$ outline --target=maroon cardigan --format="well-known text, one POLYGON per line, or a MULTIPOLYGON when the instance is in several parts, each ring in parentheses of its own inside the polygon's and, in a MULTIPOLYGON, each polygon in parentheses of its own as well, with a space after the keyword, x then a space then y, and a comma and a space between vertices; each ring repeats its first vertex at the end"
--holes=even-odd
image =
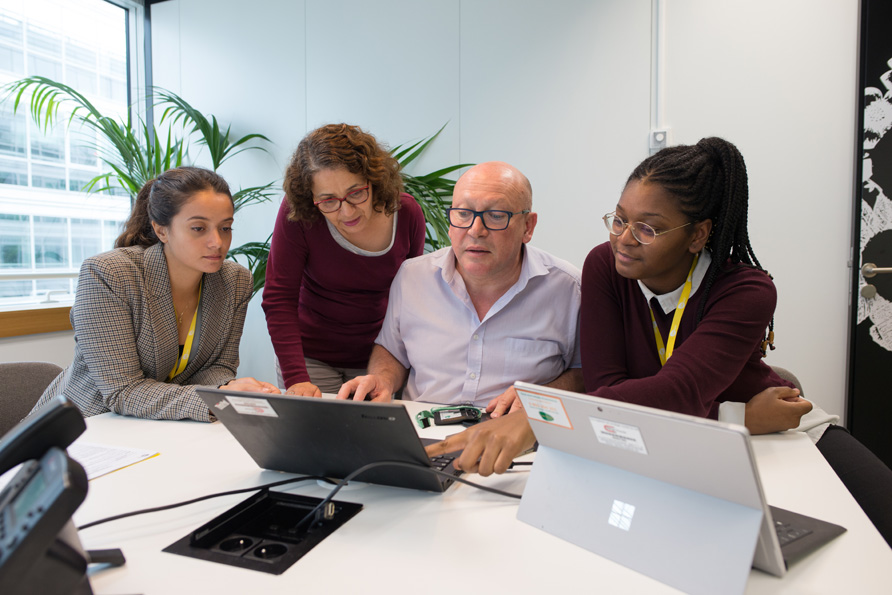
POLYGON ((288 203, 283 200, 273 231, 262 304, 273 345, 280 363, 286 387, 309 380, 304 361, 305 356, 336 367, 365 368, 385 315, 391 282, 403 261, 421 254, 424 248, 425 222, 421 208, 409 194, 403 194, 393 246, 387 253, 379 256, 364 256, 348 251, 335 241, 324 219, 311 224, 288 221, 288 203))
MULTIPOLYGON (((708 295, 702 320, 695 326, 696 315, 703 299, 702 287, 691 296, 680 324, 673 354, 665 366, 661 366, 647 302, 636 280, 623 279, 615 270, 613 253, 608 242, 594 248, 586 258, 582 275, 582 298, 580 331, 582 366, 586 392, 594 395, 704 417, 717 418, 719 403, 725 401, 745 402, 768 387, 794 385, 783 380, 762 360, 759 347, 776 305, 776 290, 768 274, 750 267, 727 265, 715 281, 708 295)), ((673 313, 664 314, 659 307, 654 307, 654 316, 664 338, 668 336, 673 313)))

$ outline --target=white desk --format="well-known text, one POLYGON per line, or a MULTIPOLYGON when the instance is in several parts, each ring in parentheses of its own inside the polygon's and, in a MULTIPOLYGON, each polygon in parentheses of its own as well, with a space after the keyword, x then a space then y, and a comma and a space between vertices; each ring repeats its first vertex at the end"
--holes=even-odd
MULTIPOLYGON (((90 581, 96 594, 153 593, 404 593, 489 592, 542 593, 590 591, 609 593, 671 593, 675 590, 516 520, 517 501, 456 484, 443 495, 370 485, 341 491, 335 499, 364 503, 362 511, 279 577, 162 552, 164 548, 251 494, 219 498, 173 510, 116 521, 80 532, 86 549, 121 547, 128 561, 124 567, 94 572, 90 581)), ((755 449, 769 503, 843 525, 849 531, 815 553, 794 565, 784 580, 752 570, 747 593, 887 593, 892 583, 892 552, 805 435, 785 434, 755 438, 755 449)), ((176 502, 206 494, 271 482, 289 475, 260 470, 221 424, 148 421, 108 414, 88 419, 85 441, 160 451, 161 455, 90 482, 89 496, 74 517, 77 525, 115 514, 176 502)), ((485 479, 475 475, 468 477, 518 494, 522 491, 528 472, 523 471, 485 479)), ((328 490, 312 482, 286 491, 322 498, 328 490)), ((423 435, 443 435, 443 428, 430 428, 423 435)), ((411 414, 420 407, 409 403, 411 414)))

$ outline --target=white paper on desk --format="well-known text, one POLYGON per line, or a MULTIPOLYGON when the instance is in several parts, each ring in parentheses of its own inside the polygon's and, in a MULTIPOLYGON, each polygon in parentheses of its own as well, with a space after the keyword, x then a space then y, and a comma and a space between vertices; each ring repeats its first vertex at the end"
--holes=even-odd
POLYGON ((146 450, 116 446, 112 446, 76 441, 67 448, 69 456, 79 462, 85 469, 88 479, 90 480, 158 455, 158 453, 146 450))

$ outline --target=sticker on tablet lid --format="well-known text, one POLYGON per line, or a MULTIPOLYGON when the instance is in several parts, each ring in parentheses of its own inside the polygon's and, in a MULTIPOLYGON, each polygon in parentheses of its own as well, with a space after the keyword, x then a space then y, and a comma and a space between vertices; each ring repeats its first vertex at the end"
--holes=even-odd
POLYGON ((524 389, 518 389, 517 391, 529 419, 560 426, 569 429, 573 428, 563 404, 560 398, 524 389))
POLYGON ((268 400, 260 398, 227 395, 226 399, 233 407, 236 412, 245 415, 253 415, 271 417, 279 417, 268 400))
POLYGON ((591 417, 589 418, 598 441, 602 444, 625 450, 629 450, 641 454, 648 454, 642 435, 638 427, 591 417))

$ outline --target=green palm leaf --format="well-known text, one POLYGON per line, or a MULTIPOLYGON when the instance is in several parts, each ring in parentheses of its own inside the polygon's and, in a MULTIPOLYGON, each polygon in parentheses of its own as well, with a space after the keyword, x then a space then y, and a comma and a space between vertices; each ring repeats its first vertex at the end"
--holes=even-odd
POLYGON ((243 188, 233 194, 233 200, 236 212, 244 206, 261 202, 268 202, 278 195, 279 191, 273 188, 275 183, 271 182, 263 186, 243 188))
POLYGON ((235 261, 237 256, 243 256, 246 260, 246 267, 252 272, 253 282, 253 291, 255 294, 264 286, 266 269, 269 252, 271 236, 271 234, 265 242, 250 242, 242 245, 229 251, 228 257, 235 261))
MULTIPOLYGON (((252 133, 235 138, 229 125, 223 127, 214 115, 206 116, 178 95, 162 89, 155 89, 152 94, 152 103, 163 110, 158 129, 143 122, 118 121, 102 115, 86 97, 71 87, 44 77, 32 76, 5 85, 0 90, 3 102, 12 100, 14 112, 27 103, 32 119, 47 134, 57 123, 61 114, 67 114, 67 127, 78 126, 95 134, 88 143, 109 171, 93 178, 83 187, 86 192, 112 192, 122 188, 134 198, 146 182, 169 169, 193 162, 189 154, 190 140, 207 149, 213 169, 217 170, 224 162, 245 151, 258 150, 270 153, 266 145, 272 142, 262 134, 252 133)), ((394 147, 391 152, 400 164, 406 191, 415 197, 422 209, 426 222, 426 252, 449 245, 448 226, 445 210, 450 204, 455 182, 447 176, 473 164, 452 165, 417 177, 405 170, 428 148, 445 128, 446 124, 435 133, 419 141, 394 147)), ((265 242, 250 242, 229 251, 229 258, 241 257, 252 272, 255 292, 263 287, 270 239, 265 242)), ((242 188, 232 195, 236 211, 251 204, 271 201, 280 192, 273 181, 265 185, 242 188)))
POLYGON ((391 152, 403 168, 402 175, 406 192, 414 196, 422 209, 427 224, 425 251, 433 251, 450 244, 448 233, 449 226, 445 209, 450 206, 455 181, 445 177, 459 170, 474 165, 469 163, 450 166, 430 173, 418 176, 407 173, 405 169, 426 150, 445 128, 445 124, 436 133, 429 137, 406 146, 402 144, 393 148, 391 152))
POLYGON ((255 133, 246 135, 236 139, 231 139, 231 126, 227 126, 223 132, 215 116, 211 116, 210 120, 202 113, 176 94, 162 89, 155 89, 156 105, 165 107, 161 119, 161 123, 168 119, 174 124, 181 124, 189 130, 191 134, 199 134, 198 143, 207 147, 212 164, 212 168, 216 170, 227 160, 246 150, 259 150, 269 153, 268 149, 261 145, 242 146, 251 141, 259 140, 272 143, 265 135, 255 133))

